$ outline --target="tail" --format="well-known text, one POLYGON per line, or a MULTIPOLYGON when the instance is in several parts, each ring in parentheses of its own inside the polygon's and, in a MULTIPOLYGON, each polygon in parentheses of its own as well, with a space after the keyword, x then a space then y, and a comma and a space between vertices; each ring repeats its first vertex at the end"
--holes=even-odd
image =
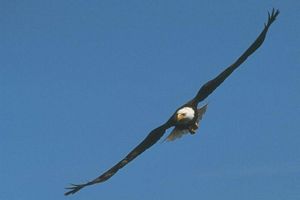
POLYGON ((197 110, 198 114, 197 123, 199 124, 200 121, 205 113, 207 109, 208 103, 206 104, 200 108, 198 109, 197 110))

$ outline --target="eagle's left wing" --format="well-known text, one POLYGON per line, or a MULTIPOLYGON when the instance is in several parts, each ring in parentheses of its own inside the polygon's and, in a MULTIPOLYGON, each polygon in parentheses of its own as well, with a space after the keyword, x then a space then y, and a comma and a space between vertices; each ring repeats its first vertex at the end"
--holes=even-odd
POLYGON ((91 185, 98 183, 104 182, 105 181, 112 177, 118 170, 122 168, 135 158, 153 145, 162 137, 166 130, 172 126, 169 119, 169 121, 168 122, 155 129, 151 131, 147 137, 137 146, 123 159, 111 168, 105 172, 100 176, 93 180, 84 184, 72 184, 71 187, 65 188, 71 190, 67 192, 66 191, 65 195, 68 195, 76 193, 76 192, 85 187, 91 185))
POLYGON ((209 81, 201 87, 196 96, 189 102, 188 103, 193 105, 197 105, 200 102, 206 98, 220 85, 221 85, 224 80, 236 69, 251 55, 262 45, 265 39, 267 33, 271 25, 276 19, 276 18, 279 14, 279 10, 277 10, 273 9, 271 15, 269 12, 268 15, 268 20, 266 24, 265 23, 264 28, 262 31, 256 39, 244 53, 232 64, 216 77, 213 79, 209 81))

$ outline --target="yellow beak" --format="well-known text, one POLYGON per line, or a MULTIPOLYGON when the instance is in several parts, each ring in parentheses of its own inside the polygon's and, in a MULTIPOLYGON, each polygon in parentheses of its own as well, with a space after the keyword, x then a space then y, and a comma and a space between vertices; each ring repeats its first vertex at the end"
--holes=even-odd
POLYGON ((182 121, 180 120, 184 119, 184 114, 180 114, 182 113, 178 114, 177 115, 177 121, 182 121))

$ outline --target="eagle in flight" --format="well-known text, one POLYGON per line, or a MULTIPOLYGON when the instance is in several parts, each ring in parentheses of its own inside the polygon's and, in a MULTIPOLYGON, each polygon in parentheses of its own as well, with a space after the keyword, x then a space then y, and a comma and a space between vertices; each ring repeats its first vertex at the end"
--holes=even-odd
POLYGON ((268 20, 266 24, 264 24, 264 28, 257 38, 245 52, 232 64, 222 72, 218 76, 204 84, 200 89, 194 98, 189 101, 177 109, 169 119, 165 123, 151 131, 146 138, 118 163, 98 177, 93 180, 83 184, 72 184, 69 188, 65 188, 69 190, 64 194, 67 195, 73 194, 85 187, 91 185, 104 182, 110 178, 114 175, 122 168, 142 153, 153 145, 163 136, 167 129, 174 127, 170 134, 166 139, 167 141, 171 141, 182 136, 183 135, 189 133, 194 135, 199 126, 199 122, 206 110, 207 104, 198 109, 198 104, 209 96, 219 85, 253 53, 261 46, 265 39, 267 33, 271 25, 275 20, 279 13, 279 10, 273 9, 271 13, 268 13, 268 20))

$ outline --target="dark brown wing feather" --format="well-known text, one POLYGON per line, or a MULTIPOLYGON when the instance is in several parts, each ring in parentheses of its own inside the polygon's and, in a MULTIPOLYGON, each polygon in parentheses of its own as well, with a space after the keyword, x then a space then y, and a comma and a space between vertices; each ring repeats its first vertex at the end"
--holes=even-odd
POLYGON ((91 181, 84 184, 72 184, 71 187, 65 189, 71 190, 67 192, 66 191, 65 195, 69 195, 75 193, 86 186, 91 185, 98 183, 104 182, 105 181, 112 177, 118 170, 122 168, 135 158, 153 145, 162 137, 166 130, 172 126, 170 122, 167 122, 167 123, 151 131, 147 137, 137 146, 123 159, 114 166, 102 174, 102 175, 95 179, 91 181))
POLYGON ((213 92, 230 74, 236 69, 253 53, 261 46, 264 41, 269 28, 271 25, 276 19, 279 13, 279 10, 275 10, 273 9, 271 15, 269 12, 268 15, 268 21, 265 25, 263 30, 257 38, 245 52, 231 65, 227 68, 215 78, 209 81, 201 87, 197 94, 192 101, 191 100, 188 104, 196 105, 196 106, 213 92))

